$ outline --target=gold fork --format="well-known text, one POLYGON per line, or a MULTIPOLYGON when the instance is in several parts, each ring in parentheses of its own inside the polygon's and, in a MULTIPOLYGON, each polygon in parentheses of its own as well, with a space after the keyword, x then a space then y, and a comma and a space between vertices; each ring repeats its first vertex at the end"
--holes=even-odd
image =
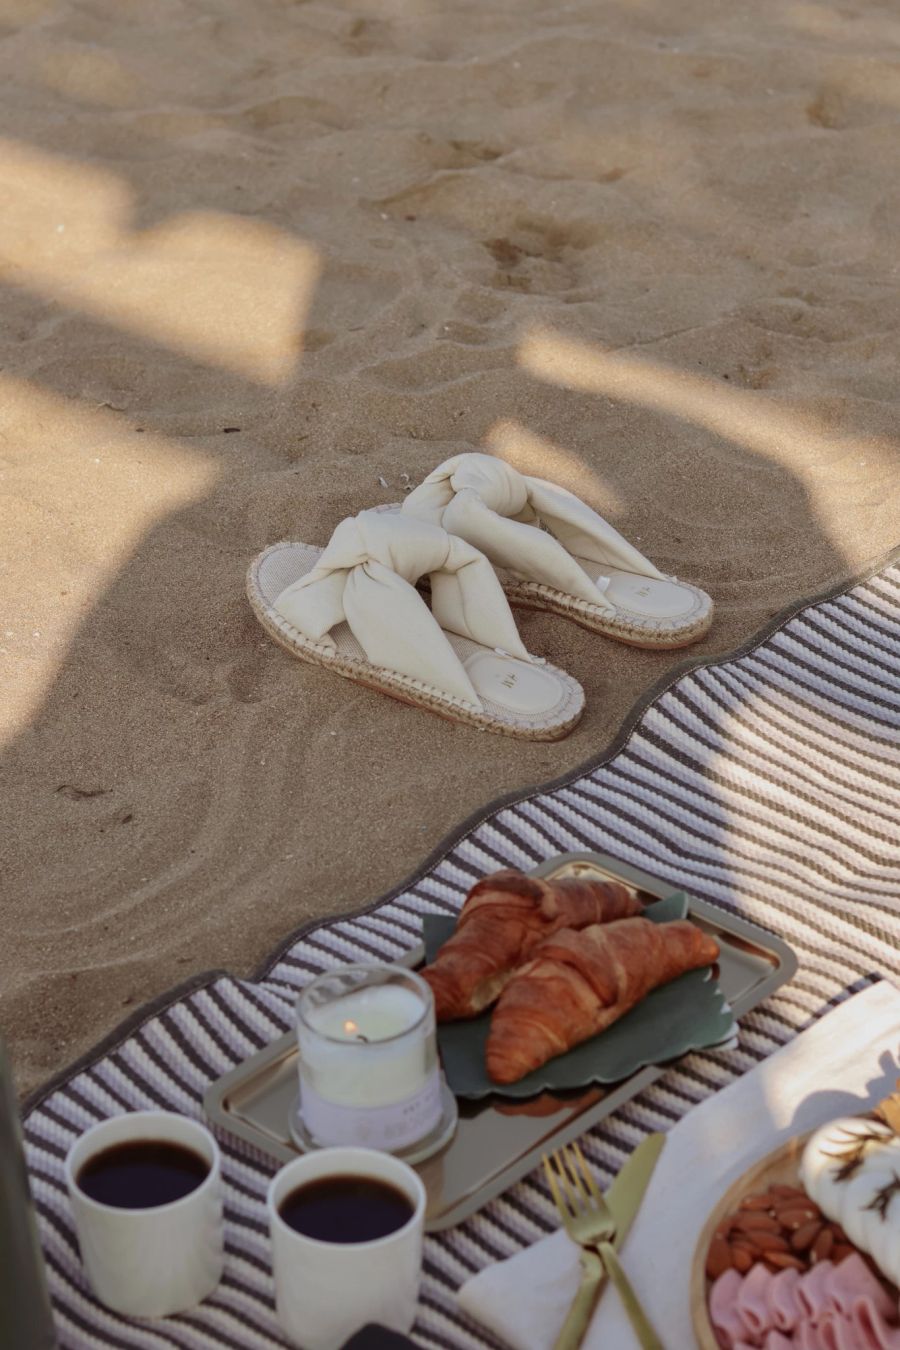
POLYGON ((616 1223, 578 1145, 574 1144, 543 1157, 543 1163, 553 1198, 567 1233, 581 1248, 582 1282, 553 1350, 577 1350, 587 1329, 605 1270, 618 1292, 642 1350, 664 1350, 622 1267, 612 1244, 616 1234, 616 1223))

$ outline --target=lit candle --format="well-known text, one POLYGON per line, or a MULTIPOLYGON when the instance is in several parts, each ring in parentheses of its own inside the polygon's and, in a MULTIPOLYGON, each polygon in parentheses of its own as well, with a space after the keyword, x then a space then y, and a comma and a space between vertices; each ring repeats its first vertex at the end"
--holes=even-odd
POLYGON ((305 1019, 319 1036, 306 1038, 300 1031, 304 1062, 320 1092, 335 1104, 372 1107, 409 1098, 420 1088, 426 1076, 426 1037, 403 1035, 426 1017, 426 1006, 414 991, 389 984, 365 988, 308 1011, 305 1019))
POLYGON ((300 1109, 305 1129, 318 1144, 360 1144, 387 1149, 402 1148, 426 1136, 436 1125, 441 1112, 439 1071, 436 1050, 433 1001, 430 989, 418 976, 403 968, 353 966, 318 977, 302 993, 298 1002, 298 1034, 301 1098, 300 1109))

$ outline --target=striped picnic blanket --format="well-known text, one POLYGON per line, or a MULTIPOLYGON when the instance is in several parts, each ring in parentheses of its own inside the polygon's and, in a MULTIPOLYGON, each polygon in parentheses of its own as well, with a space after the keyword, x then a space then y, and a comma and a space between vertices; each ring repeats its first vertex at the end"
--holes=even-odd
MULTIPOLYGON (((761 1060, 837 1002, 882 975, 900 979, 900 569, 900 556, 866 580, 777 620, 762 640, 727 659, 677 672, 633 715, 612 752, 551 787, 488 809, 455 833, 412 879, 359 915, 321 923, 285 942, 253 983, 219 975, 203 977, 142 1012, 29 1104, 25 1124, 27 1154, 62 1346, 256 1350, 285 1344, 274 1318, 264 1193, 273 1168, 224 1147, 228 1263, 217 1295, 189 1314, 143 1325, 107 1311, 93 1300, 84 1281, 64 1187, 62 1161, 73 1138, 92 1122, 121 1110, 164 1108, 200 1117, 203 1092, 209 1083, 291 1027, 295 993, 314 973, 349 961, 394 958, 419 940, 422 913, 455 913, 475 878, 505 865, 528 869, 556 852, 603 851, 779 934, 795 948, 801 962, 797 977, 742 1021, 738 1049, 689 1056, 591 1132, 585 1143, 596 1169, 609 1180, 644 1133, 666 1128, 694 1105, 761 1060)), ((536 1172, 455 1229, 428 1238, 416 1343, 462 1350, 494 1344, 456 1309, 455 1290, 471 1273, 527 1244, 557 1226, 549 1196, 536 1172)))

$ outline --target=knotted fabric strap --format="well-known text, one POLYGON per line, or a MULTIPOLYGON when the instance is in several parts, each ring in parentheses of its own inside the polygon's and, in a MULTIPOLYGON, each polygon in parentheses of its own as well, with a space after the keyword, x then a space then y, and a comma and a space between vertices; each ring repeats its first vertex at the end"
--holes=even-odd
POLYGON ((482 705, 462 664, 445 637, 442 628, 531 663, 531 659, 521 641, 503 591, 489 561, 476 548, 434 524, 410 516, 367 510, 338 524, 315 569, 280 593, 273 607, 308 638, 334 648, 329 630, 344 620, 372 663, 426 682, 480 709, 482 705), (415 589, 415 583, 426 573, 431 578, 432 612, 415 589))
POLYGON ((469 453, 451 458, 434 470, 403 502, 403 513, 440 525, 477 547, 495 564, 527 579, 550 585, 614 613, 614 607, 603 595, 609 579, 591 580, 577 559, 658 579, 663 575, 600 515, 573 494, 545 480, 523 475, 500 459, 479 453, 469 453), (543 522, 551 534, 532 527, 543 522))

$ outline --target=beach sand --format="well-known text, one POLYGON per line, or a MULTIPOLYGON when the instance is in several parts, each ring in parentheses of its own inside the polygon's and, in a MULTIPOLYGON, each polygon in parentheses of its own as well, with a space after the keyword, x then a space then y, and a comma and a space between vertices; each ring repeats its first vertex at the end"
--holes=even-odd
POLYGON ((748 639, 778 611, 850 576, 898 542, 900 16, 891 4, 512 0, 319 0, 157 0, 151 27, 138 0, 0 0, 0 63, 5 111, 0 151, 0 376, 2 755, 0 1017, 23 1093, 56 1072, 149 998, 209 967, 247 975, 278 940, 308 919, 355 909, 406 877, 455 825, 493 798, 556 778, 604 748, 637 698, 685 656, 716 657, 748 639), (519 613, 525 643, 578 677, 589 698, 583 723, 561 744, 522 743, 457 727, 289 658, 258 627, 243 596, 245 566, 259 549, 286 536, 322 544, 345 514, 393 500, 447 456, 476 447, 563 483, 600 509, 662 568, 709 589, 719 609, 710 637, 689 653, 653 654, 614 644, 552 616, 519 613))

